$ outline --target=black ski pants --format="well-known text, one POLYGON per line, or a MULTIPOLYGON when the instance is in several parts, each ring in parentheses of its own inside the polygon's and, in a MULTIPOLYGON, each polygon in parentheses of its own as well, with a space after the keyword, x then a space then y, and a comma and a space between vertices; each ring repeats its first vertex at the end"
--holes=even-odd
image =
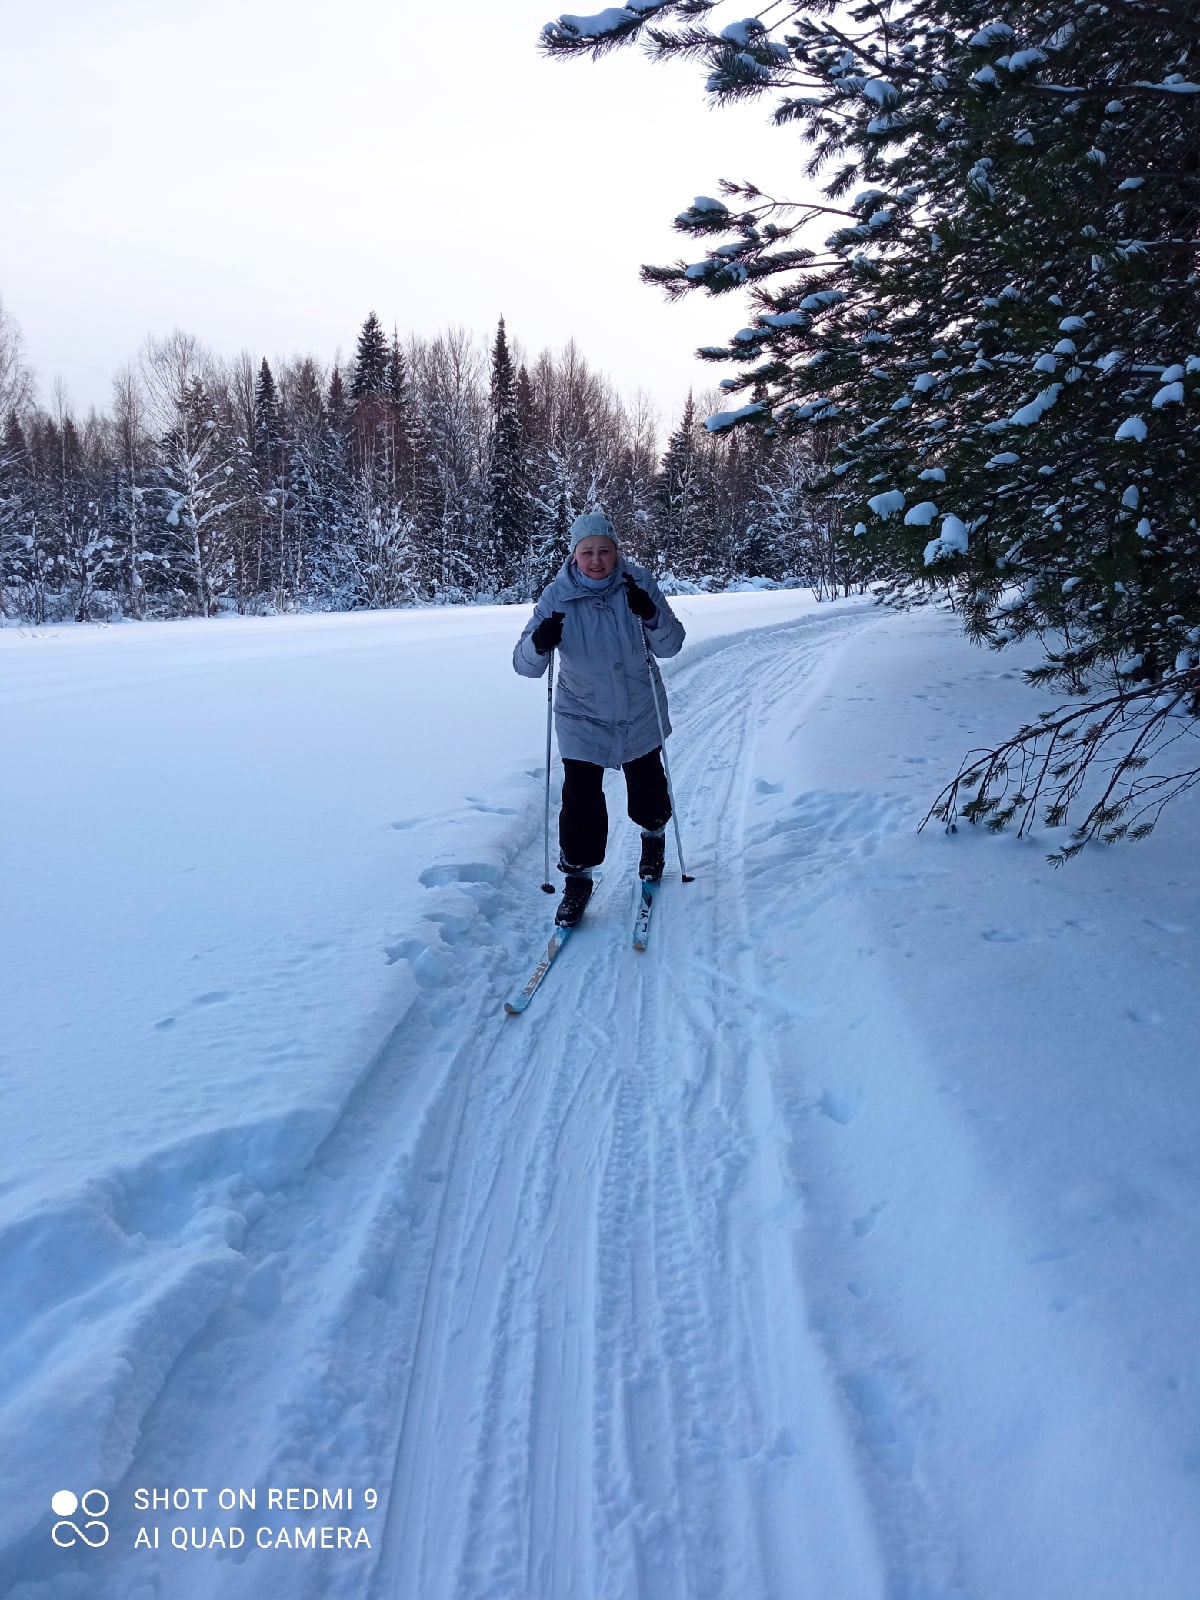
MULTIPOLYGON (((608 833, 608 815, 603 786, 604 767, 585 761, 563 758, 564 780, 559 820, 560 868, 593 868, 604 859, 608 833)), ((623 765, 627 789, 628 815, 640 828, 651 830, 663 828, 671 816, 670 798, 659 746, 649 753, 623 765)))

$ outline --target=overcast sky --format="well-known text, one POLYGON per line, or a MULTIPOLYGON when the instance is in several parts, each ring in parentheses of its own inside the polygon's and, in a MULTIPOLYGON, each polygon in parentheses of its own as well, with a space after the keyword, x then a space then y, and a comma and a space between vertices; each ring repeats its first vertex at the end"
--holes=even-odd
POLYGON ((706 108, 696 64, 652 65, 628 49, 600 62, 545 60, 535 48, 540 25, 559 13, 552 0, 472 0, 423 6, 392 0, 50 0, 36 6, 4 0, 0 76, 0 297, 21 328, 44 400, 60 374, 78 408, 108 404, 112 374, 152 335, 180 326, 222 354, 347 356, 366 312, 374 308, 387 328, 429 336, 454 323, 490 337, 500 313, 529 355, 575 338, 587 358, 627 394, 644 387, 671 418, 689 385, 707 389, 722 373, 694 362, 696 344, 722 342, 746 320, 739 301, 693 298, 674 306, 637 280, 638 265, 703 254, 669 222, 696 194, 715 194, 722 175, 799 194, 802 155, 793 133, 769 128, 767 102, 720 112, 706 108))

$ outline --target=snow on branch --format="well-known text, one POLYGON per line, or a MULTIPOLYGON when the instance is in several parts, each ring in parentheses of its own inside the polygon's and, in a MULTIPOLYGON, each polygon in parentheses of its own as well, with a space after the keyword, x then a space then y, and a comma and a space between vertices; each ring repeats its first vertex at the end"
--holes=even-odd
POLYGON ((635 36, 647 22, 667 12, 691 9, 686 5, 681 7, 678 0, 629 0, 624 6, 610 7, 591 15, 562 14, 558 19, 543 26, 540 38, 541 47, 548 54, 576 54, 586 50, 596 55, 635 36))
POLYGON ((1041 819, 1048 827, 1063 826, 1087 786, 1091 791, 1087 810, 1066 844, 1047 858, 1058 866, 1080 853, 1087 843, 1143 839, 1153 830, 1165 805, 1200 783, 1200 750, 1180 742, 1200 738, 1200 667, 1193 666, 1174 672, 1162 681, 1124 688, 1077 707, 1058 707, 993 749, 970 751, 954 780, 940 793, 919 827, 936 817, 953 833, 959 816, 997 833, 1018 820, 1018 837, 1023 836, 1041 819), (1162 763, 1159 771, 1148 771, 1152 758, 1162 763))

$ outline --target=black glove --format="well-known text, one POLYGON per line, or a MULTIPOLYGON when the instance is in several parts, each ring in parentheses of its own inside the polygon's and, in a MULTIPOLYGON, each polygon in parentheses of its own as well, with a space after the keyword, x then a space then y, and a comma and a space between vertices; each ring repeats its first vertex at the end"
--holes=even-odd
POLYGON ((653 620, 657 610, 655 603, 648 594, 634 580, 631 575, 626 574, 624 579, 629 607, 634 615, 647 623, 653 620))
POLYGON ((563 630, 564 613, 556 611, 548 617, 543 619, 532 632, 531 640, 538 655, 544 655, 555 649, 561 642, 563 630))

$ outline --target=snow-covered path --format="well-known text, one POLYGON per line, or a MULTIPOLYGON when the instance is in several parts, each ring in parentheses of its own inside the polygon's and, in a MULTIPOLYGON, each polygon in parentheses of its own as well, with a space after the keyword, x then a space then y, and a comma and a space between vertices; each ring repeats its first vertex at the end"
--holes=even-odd
MULTIPOLYGON (((661 897, 652 947, 644 958, 628 949, 630 836, 609 855, 627 869, 600 889, 586 928, 527 1017, 496 1027, 496 994, 489 993, 471 1057, 477 1069, 447 1101, 449 1160, 435 1154, 441 1194, 377 1593, 688 1595, 785 1592, 789 1573, 820 1573, 830 1592, 865 1593, 874 1562, 852 1475, 823 1460, 803 1495, 795 1419, 813 1424, 830 1406, 792 1289, 790 1230, 753 1000, 739 993, 749 925, 742 885, 743 821, 757 714, 784 693, 802 696, 861 622, 853 615, 747 644, 734 674, 723 652, 697 665, 677 781, 689 795, 696 885, 670 885, 661 897), (714 972, 714 950, 739 952, 726 972, 714 972)), ((513 952, 530 951, 536 934, 516 905, 493 926, 519 931, 513 952)), ((517 882, 528 883, 537 871, 532 852, 517 882)))
POLYGON ((1172 877, 1166 841, 1146 846, 1155 895, 1117 854, 1058 875, 1012 841, 913 837, 918 805, 954 750, 1012 715, 1011 673, 982 667, 939 618, 896 618, 847 604, 703 641, 672 672, 673 764, 694 884, 664 883, 647 954, 629 949, 634 834, 610 785, 614 829, 606 875, 583 927, 524 1018, 504 1018, 500 1000, 528 968, 547 922, 536 784, 474 800, 476 824, 443 828, 421 878, 425 912, 387 950, 408 976, 394 1023, 308 1149, 256 1159, 254 1127, 170 1145, 122 1172, 112 1213, 135 1246, 83 1269, 98 1232, 77 1200, 35 1211, 24 1248, 59 1254, 73 1292, 57 1307, 33 1270, 15 1271, 3 1395, 19 1418, 22 1369, 44 1384, 24 1422, 58 1447, 31 1450, 34 1502, 70 1456, 52 1414, 77 1402, 70 1338, 117 1363, 95 1392, 113 1412, 95 1459, 114 1506, 107 1549, 63 1556, 34 1523, 0 1545, 20 1600, 309 1596, 800 1600, 1188 1600, 1200 1557, 1191 1240, 1200 1210, 1192 1052, 1200 1011, 1185 935, 1200 924, 1194 876, 1172 877), (258 1486, 255 1510, 136 1510, 138 1486, 258 1486), (322 1553, 253 1548, 258 1529, 365 1526, 371 1547, 322 1553), (353 1512, 263 1515, 266 1485, 353 1487, 353 1512), (250 1539, 236 1554, 167 1548, 168 1529, 243 1525, 250 1539), (133 1548, 140 1526, 163 1533, 159 1550, 133 1548))

